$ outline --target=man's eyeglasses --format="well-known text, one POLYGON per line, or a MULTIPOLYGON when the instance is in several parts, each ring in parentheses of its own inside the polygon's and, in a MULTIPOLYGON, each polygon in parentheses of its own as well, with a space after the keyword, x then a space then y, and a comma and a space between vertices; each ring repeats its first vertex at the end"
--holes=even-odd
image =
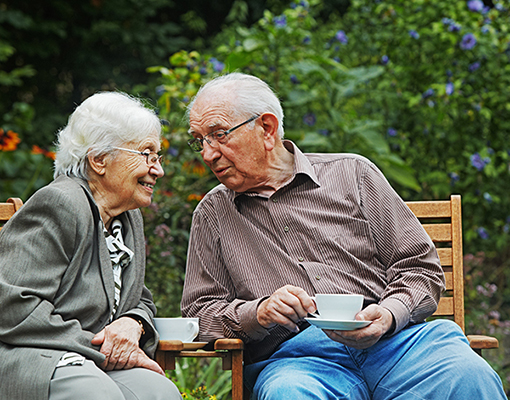
POLYGON ((158 153, 145 151, 145 152, 138 151, 136 150, 117 147, 113 147, 113 149, 115 149, 129 152, 140 155, 145 156, 147 165, 150 167, 154 166, 158 161, 161 165, 162 158, 163 160, 163 155, 159 155, 158 153))
POLYGON ((258 118, 261 115, 255 115, 249 119, 227 130, 218 130, 207 135, 202 138, 194 138, 189 140, 188 144, 194 152, 200 152, 204 149, 203 144, 204 140, 212 147, 216 147, 218 143, 221 144, 225 144, 228 139, 228 135, 240 127, 258 118))

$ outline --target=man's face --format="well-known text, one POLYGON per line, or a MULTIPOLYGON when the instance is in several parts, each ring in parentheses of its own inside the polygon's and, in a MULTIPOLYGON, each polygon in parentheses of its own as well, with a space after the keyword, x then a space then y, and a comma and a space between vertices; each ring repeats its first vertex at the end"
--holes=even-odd
MULTIPOLYGON (((264 185, 268 178, 266 174, 267 168, 267 156, 264 141, 264 130, 258 118, 254 121, 240 127, 228 135, 226 143, 222 144, 215 142, 211 145, 204 140, 201 154, 205 163, 209 166, 220 182, 230 189, 239 192, 255 191, 264 185)), ((190 112, 190 133, 196 138, 201 138, 220 129, 227 130, 245 121, 250 116, 246 117, 233 115, 230 104, 218 97, 197 100, 190 112)))

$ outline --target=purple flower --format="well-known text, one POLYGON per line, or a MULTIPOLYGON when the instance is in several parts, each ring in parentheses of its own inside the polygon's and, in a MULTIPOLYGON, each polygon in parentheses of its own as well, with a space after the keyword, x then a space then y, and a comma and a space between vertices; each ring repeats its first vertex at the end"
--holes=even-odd
POLYGON ((485 34, 489 32, 489 27, 488 25, 483 25, 485 26, 482 26, 481 31, 484 35, 485 34))
POLYGON ((488 192, 485 192, 483 195, 484 199, 489 203, 492 203, 493 200, 491 196, 488 192))
POLYGON ((420 36, 418 32, 414 30, 409 30, 408 32, 410 36, 414 38, 414 39, 418 39, 420 36))
POLYGON ((482 171, 486 165, 490 162, 490 159, 486 157, 487 158, 482 159, 479 153, 474 153, 470 158, 472 166, 476 168, 478 171, 482 171))
POLYGON ((155 234, 160 237, 164 239, 165 235, 170 233, 170 228, 164 223, 157 226, 154 231, 155 234))
POLYGON ((499 11, 503 11, 504 9, 503 5, 501 3, 497 3, 495 6, 495 8, 499 11))
POLYGON ((202 67, 199 69, 199 73, 202 75, 206 75, 207 74, 207 70, 206 67, 202 67))
POLYGON ((457 173, 453 172, 448 173, 448 175, 451 178, 450 183, 451 186, 454 186, 457 181, 459 181, 460 177, 457 173))
POLYGON ((156 95, 160 97, 161 96, 166 92, 165 86, 164 85, 160 85, 155 88, 156 95))
POLYGON ((221 72, 224 68, 225 66, 226 65, 215 58, 213 56, 210 60, 211 63, 215 72, 221 72))
POLYGON ((303 40, 303 44, 307 44, 311 43, 311 39, 310 36, 306 36, 303 40))
POLYGON ((329 130, 327 129, 320 129, 319 128, 318 133, 324 136, 329 136, 330 134, 329 130))
POLYGON ((423 99, 433 96, 435 92, 434 91, 432 88, 429 88, 429 89, 425 91, 422 95, 422 98, 425 98, 423 99))
POLYGON ((299 82, 299 81, 296 75, 294 74, 293 73, 290 77, 291 82, 295 84, 298 84, 299 82))
POLYGON ((178 154, 178 149, 174 147, 169 147, 168 152, 168 154, 174 157, 176 157, 178 154))
POLYGON ((453 32, 457 32, 461 30, 461 25, 453 21, 449 26, 448 29, 448 31, 453 32))
POLYGON ((480 62, 477 61, 477 62, 472 63, 469 67, 469 71, 472 72, 476 71, 478 68, 479 70, 480 64, 481 66, 480 62))
POLYGON ((284 28, 287 24, 286 17, 285 15, 281 15, 273 18, 273 22, 276 28, 284 28))
POLYGON ((477 230, 478 235, 479 235, 482 240, 485 240, 489 238, 489 234, 488 233, 484 227, 479 227, 477 230))
POLYGON ((316 117, 314 113, 310 112, 303 116, 303 121, 306 125, 311 126, 315 125, 316 121, 316 117))
POLYGON ((452 82, 448 82, 445 87, 445 91, 447 95, 449 95, 453 94, 454 90, 454 84, 452 82))
POLYGON ((460 44, 460 48, 464 50, 470 50, 476 45, 477 41, 475 37, 472 33, 468 33, 464 35, 460 44))
POLYGON ((491 311, 490 311, 488 315, 489 315, 489 318, 499 320, 501 316, 501 315, 497 310, 493 310, 491 311))
POLYGON ((343 30, 339 30, 335 35, 335 39, 341 43, 343 44, 347 44, 348 42, 348 38, 344 31, 343 30))
POLYGON ((389 62, 389 57, 387 55, 383 55, 381 58, 381 62, 384 66, 385 65, 389 62))
POLYGON ((481 12, 484 8, 484 3, 480 0, 471 0, 467 2, 467 5, 470 11, 477 12, 481 12))
POLYGON ((397 136, 397 130, 391 127, 389 129, 388 127, 387 134, 388 136, 393 137, 397 136))

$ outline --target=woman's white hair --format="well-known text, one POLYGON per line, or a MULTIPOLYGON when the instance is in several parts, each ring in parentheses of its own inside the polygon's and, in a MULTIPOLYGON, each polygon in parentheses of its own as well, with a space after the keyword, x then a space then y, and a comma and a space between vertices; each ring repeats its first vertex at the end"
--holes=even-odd
POLYGON ((278 130, 278 134, 280 138, 284 137, 283 121, 284 117, 283 110, 279 99, 267 83, 254 76, 236 72, 217 77, 202 86, 187 109, 188 121, 189 119, 189 114, 195 102, 199 97, 213 94, 220 91, 229 95, 228 100, 232 108, 231 113, 248 118, 268 112, 274 114, 277 118, 279 123, 278 130))
POLYGON ((161 135, 161 123, 154 111, 145 107, 141 100, 119 92, 100 92, 86 99, 71 115, 66 126, 58 132, 54 177, 55 178, 63 174, 88 179, 88 168, 87 155, 100 156, 107 153, 116 152, 112 147, 120 147, 130 143, 138 143, 152 135, 161 135))

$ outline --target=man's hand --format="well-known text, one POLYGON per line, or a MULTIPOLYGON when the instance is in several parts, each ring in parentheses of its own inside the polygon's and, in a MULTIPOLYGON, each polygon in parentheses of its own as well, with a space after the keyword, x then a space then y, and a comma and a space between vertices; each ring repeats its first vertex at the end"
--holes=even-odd
POLYGON ((281 325, 293 332, 298 332, 297 322, 316 310, 315 304, 305 291, 301 288, 289 285, 286 285, 276 291, 267 299, 260 304, 257 310, 257 319, 261 326, 266 328, 270 328, 276 325, 281 325))
POLYGON ((92 344, 101 346, 100 352, 106 356, 105 361, 101 364, 101 368, 107 371, 122 369, 130 369, 136 367, 140 367, 152 370, 163 375, 165 373, 156 362, 148 357, 139 346, 139 340, 142 333, 142 329, 137 321, 129 317, 122 317, 113 322, 95 335, 91 342, 92 344))
POLYGON ((324 330, 324 331, 331 339, 353 348, 358 349, 365 349, 370 347, 376 343, 392 326, 393 320, 393 316, 391 312, 384 308, 378 305, 372 304, 357 314, 355 320, 373 321, 371 324, 364 328, 356 330, 346 331, 324 330))

